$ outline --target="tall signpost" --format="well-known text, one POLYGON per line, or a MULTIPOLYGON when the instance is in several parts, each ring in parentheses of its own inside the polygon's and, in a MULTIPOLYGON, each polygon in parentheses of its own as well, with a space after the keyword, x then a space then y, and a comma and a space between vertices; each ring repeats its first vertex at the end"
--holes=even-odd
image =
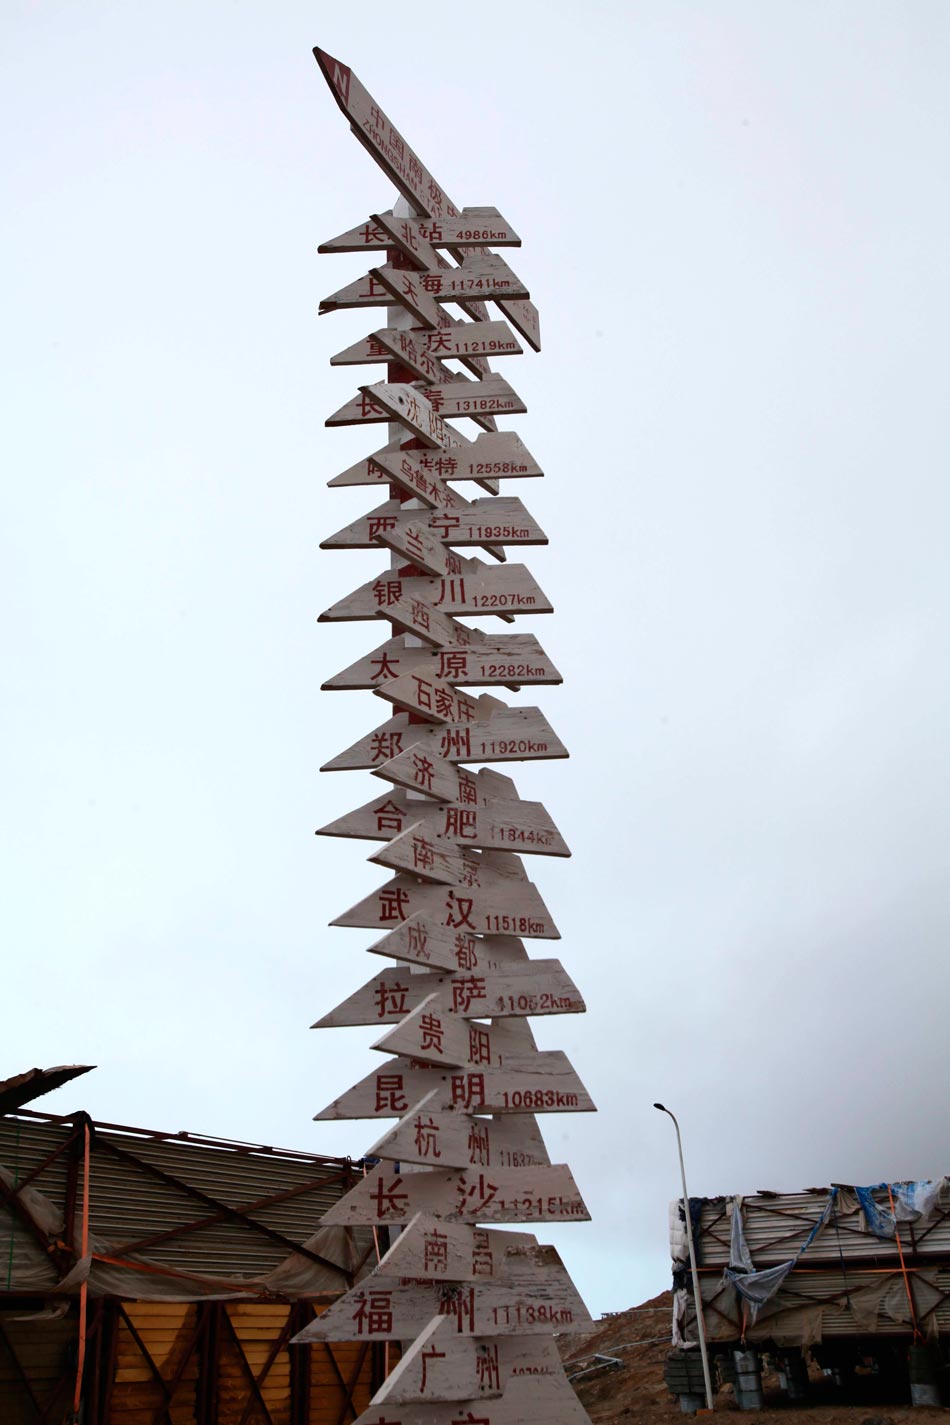
POLYGON ((373 796, 317 833, 372 842, 369 859, 390 877, 332 924, 367 929, 371 953, 391 959, 315 1026, 378 1025, 379 1064, 315 1115, 320 1119, 372 1118, 371 1171, 322 1219, 326 1225, 373 1227, 381 1243, 378 1266, 295 1339, 400 1343, 401 1357, 357 1425, 583 1425, 587 1420, 560 1366, 553 1335, 585 1329, 591 1320, 557 1253, 530 1231, 506 1230, 504 1225, 578 1221, 590 1216, 568 1166, 549 1159, 536 1115, 593 1110, 594 1105, 565 1054, 537 1049, 529 1018, 583 1011, 582 996, 559 959, 528 954, 530 941, 559 939, 559 931, 522 858, 569 856, 562 832, 542 803, 522 800, 509 773, 515 762, 568 756, 540 707, 506 701, 502 693, 560 683, 560 675, 535 634, 511 626, 524 615, 548 614, 552 605, 520 558, 547 536, 507 482, 543 473, 518 436, 496 424, 526 406, 490 361, 540 347, 539 314, 507 257, 521 241, 507 217, 490 207, 458 209, 349 67, 317 48, 315 58, 353 132, 400 192, 396 202, 321 245, 321 253, 366 252, 370 271, 321 302, 321 312, 366 306, 375 330, 331 359, 333 365, 358 367, 356 394, 327 419, 326 426, 387 424, 388 441, 329 481, 330 486, 369 485, 367 513, 323 541, 323 549, 379 549, 390 565, 333 603, 320 620, 370 622, 372 649, 326 682, 326 690, 370 690, 377 699, 356 742, 327 760, 323 771, 363 769, 378 778, 373 796))

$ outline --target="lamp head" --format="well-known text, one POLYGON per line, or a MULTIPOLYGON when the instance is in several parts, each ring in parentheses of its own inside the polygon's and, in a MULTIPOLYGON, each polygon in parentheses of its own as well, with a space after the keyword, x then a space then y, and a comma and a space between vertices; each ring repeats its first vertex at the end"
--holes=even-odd
POLYGON ((662 1103, 656 1102, 652 1106, 659 1111, 668 1112, 668 1111, 662 1103))

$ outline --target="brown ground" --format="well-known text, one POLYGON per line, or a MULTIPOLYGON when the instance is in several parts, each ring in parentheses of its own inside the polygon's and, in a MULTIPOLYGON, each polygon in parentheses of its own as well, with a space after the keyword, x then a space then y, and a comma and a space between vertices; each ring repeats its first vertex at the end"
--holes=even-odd
MULTIPOLYGON (((635 1308, 601 1320, 585 1335, 560 1336, 559 1344, 565 1364, 596 1353, 619 1356, 624 1363, 621 1368, 594 1373, 575 1382, 575 1388, 594 1425, 632 1425, 633 1421, 654 1425, 686 1425, 690 1419, 701 1425, 705 1417, 683 1416, 677 1398, 670 1394, 663 1379, 664 1362, 670 1349, 671 1296, 668 1291, 635 1308)), ((866 1425, 931 1425, 938 1420, 947 1425, 950 1409, 912 1409, 905 1399, 876 1400, 873 1391, 877 1383, 869 1379, 863 1384, 868 1396, 863 1404, 836 1404, 836 1387, 814 1370, 808 1403, 792 1404, 780 1393, 775 1376, 763 1378, 766 1408, 759 1412, 738 1412, 730 1386, 721 1389, 716 1398, 716 1413, 730 1414, 737 1425, 741 1414, 752 1425, 866 1425)))

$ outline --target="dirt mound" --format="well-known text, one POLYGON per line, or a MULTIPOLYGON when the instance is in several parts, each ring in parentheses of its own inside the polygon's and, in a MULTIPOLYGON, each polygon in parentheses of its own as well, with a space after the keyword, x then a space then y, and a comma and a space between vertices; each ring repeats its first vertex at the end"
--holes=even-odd
MULTIPOLYGON (((560 1337, 558 1343, 568 1375, 575 1375, 573 1385, 594 1425, 632 1425, 633 1420, 650 1425, 684 1425, 691 1417, 682 1415, 677 1398, 669 1393, 664 1380, 664 1364, 670 1351, 672 1296, 666 1291, 639 1306, 597 1320, 587 1334, 560 1337), (597 1368, 596 1354, 620 1360, 620 1365, 597 1368)), ((869 1395, 865 1403, 844 1405, 836 1402, 837 1388, 813 1366, 809 1401, 792 1405, 782 1393, 775 1375, 763 1376, 766 1409, 743 1415, 753 1425, 931 1425, 935 1421, 947 1422, 948 1410, 909 1407, 909 1400, 876 1401, 869 1395)), ((715 1397, 715 1413, 731 1413, 738 1424, 738 1411, 731 1386, 724 1386, 715 1397)))
POLYGON ((639 1306, 600 1319, 587 1334, 559 1338, 559 1347, 569 1375, 584 1370, 573 1382, 579 1397, 594 1422, 627 1421, 631 1415, 657 1422, 681 1416, 677 1399, 670 1395, 664 1381, 664 1364, 670 1349, 672 1293, 665 1292, 639 1306), (599 1363, 590 1357, 603 1355, 622 1361, 620 1366, 599 1368, 599 1363))

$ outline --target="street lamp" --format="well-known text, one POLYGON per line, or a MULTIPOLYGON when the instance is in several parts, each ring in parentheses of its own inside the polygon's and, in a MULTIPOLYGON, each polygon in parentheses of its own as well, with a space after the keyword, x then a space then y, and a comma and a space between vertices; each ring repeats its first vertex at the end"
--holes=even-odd
POLYGON ((682 1182, 684 1211, 698 1332, 705 1387, 707 1407, 711 1412, 714 1408, 712 1388, 706 1344, 703 1304, 700 1288, 692 1230, 690 1209, 680 1129, 675 1115, 661 1103, 655 1102, 654 1108, 668 1115, 673 1121, 676 1133, 682 1182))

